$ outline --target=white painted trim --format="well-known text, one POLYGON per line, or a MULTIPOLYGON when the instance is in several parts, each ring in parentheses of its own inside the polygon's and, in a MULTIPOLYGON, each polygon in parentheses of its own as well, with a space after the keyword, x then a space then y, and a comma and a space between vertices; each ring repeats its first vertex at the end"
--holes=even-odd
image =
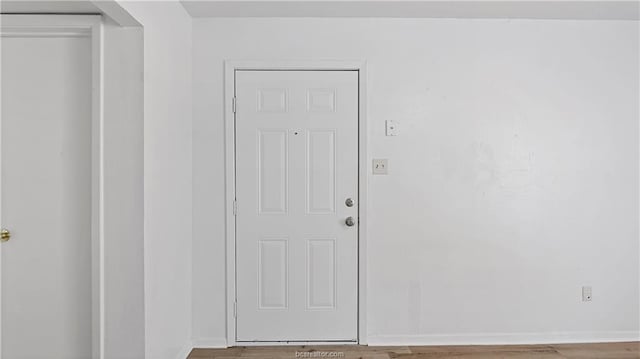
POLYGON ((197 339, 193 340, 193 348, 206 349, 212 349, 227 348, 227 342, 226 338, 214 338, 212 339, 197 339))
MULTIPOLYGON (((226 60, 224 66, 224 110, 225 132, 225 180, 226 254, 226 288, 227 298, 226 305, 227 321, 226 330, 227 346, 234 346, 239 344, 236 340, 236 323, 233 311, 234 303, 236 299, 236 280, 235 262, 236 258, 235 239, 236 233, 233 209, 235 197, 235 143, 234 128, 235 116, 232 106, 232 99, 235 95, 235 70, 355 70, 359 72, 359 191, 358 276, 358 344, 367 344, 366 325, 366 286, 367 280, 366 251, 368 199, 368 174, 367 169, 368 159, 367 146, 368 142, 366 88, 367 79, 366 62, 357 60, 226 60)), ((243 346, 251 345, 246 342, 241 342, 243 346)), ((295 342, 290 345, 300 345, 300 342, 295 342)), ((269 345, 262 341, 259 345, 269 345)), ((286 343, 274 343, 279 346, 286 343)))
POLYGON ((368 166, 369 162, 368 153, 368 137, 367 86, 367 67, 366 62, 362 62, 359 68, 359 154, 359 214, 358 212, 359 223, 358 227, 359 231, 358 250, 358 299, 359 303, 358 308, 358 344, 363 345, 368 345, 367 326, 367 263, 367 241, 368 215, 369 211, 368 202, 368 166))
POLYGON ((189 344, 185 345, 179 352, 176 359, 187 359, 192 350, 197 348, 200 349, 222 349, 227 348, 227 342, 225 338, 217 338, 215 339, 198 339, 194 340, 189 344))
POLYGON ((39 38, 46 37, 92 37, 91 29, 79 28, 60 28, 52 29, 44 27, 40 28, 26 29, 16 27, 14 28, 3 28, 2 37, 23 37, 31 38, 35 37, 39 38))
POLYGON ((235 255, 235 237, 236 233, 235 224, 234 206, 235 198, 235 142, 234 129, 235 115, 233 111, 232 99, 235 95, 235 65, 229 62, 225 62, 225 77, 224 81, 225 91, 224 95, 225 141, 225 199, 226 239, 225 243, 226 247, 226 292, 227 296, 226 305, 226 334, 227 346, 235 346, 236 330, 236 323, 234 313, 234 305, 236 296, 235 269, 235 264, 236 260, 235 255))
POLYGON ((360 345, 354 341, 303 341, 281 342, 259 342, 246 342, 235 342, 239 345, 247 347, 251 347, 258 346, 256 347, 273 346, 306 346, 313 345, 311 346, 324 345, 341 345, 339 346, 348 345, 360 345))
POLYGON ((176 359, 187 359, 189 355, 193 349, 194 348, 193 345, 189 344, 187 344, 179 351, 177 357, 176 355, 176 359))
POLYGON ((636 331, 606 331, 602 332, 549 332, 527 333, 485 333, 471 334, 395 335, 369 335, 369 346, 396 346, 419 345, 513 345, 538 344, 583 343, 614 342, 640 341, 640 332, 636 331))
MULTIPOLYGON (((104 260, 103 256, 104 240, 104 227, 103 206, 104 202, 103 157, 103 32, 102 19, 100 15, 14 15, 2 14, 0 18, 1 29, 0 33, 2 37, 17 37, 21 36, 38 37, 63 37, 91 36, 92 48, 92 165, 92 315, 92 359, 104 359, 104 260)), ((2 352, 0 341, 0 358, 2 352)), ((0 338, 2 337, 0 324, 0 338)))
POLYGON ((101 16, 96 16, 92 25, 92 151, 92 253, 92 317, 94 318, 92 331, 93 359, 105 359, 105 328, 105 277, 104 241, 104 114, 103 78, 104 74, 104 34, 101 16))

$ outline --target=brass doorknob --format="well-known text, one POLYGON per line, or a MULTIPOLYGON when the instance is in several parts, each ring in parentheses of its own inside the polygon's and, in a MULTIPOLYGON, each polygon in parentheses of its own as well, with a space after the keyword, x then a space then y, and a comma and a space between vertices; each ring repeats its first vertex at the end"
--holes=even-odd
POLYGON ((3 229, 0 230, 0 242, 8 242, 11 237, 11 232, 8 230, 3 228, 3 229))

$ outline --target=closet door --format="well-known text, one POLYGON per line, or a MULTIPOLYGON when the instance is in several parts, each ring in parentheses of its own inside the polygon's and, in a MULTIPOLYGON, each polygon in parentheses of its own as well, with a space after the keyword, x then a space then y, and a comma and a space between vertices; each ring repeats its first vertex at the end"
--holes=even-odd
POLYGON ((0 326, 2 359, 91 359, 92 332, 91 317, 91 40, 89 36, 57 34, 29 34, 24 36, 14 35, 1 37, 1 109, 0 190, 2 237, 0 263, 0 279, 1 309, 0 326))

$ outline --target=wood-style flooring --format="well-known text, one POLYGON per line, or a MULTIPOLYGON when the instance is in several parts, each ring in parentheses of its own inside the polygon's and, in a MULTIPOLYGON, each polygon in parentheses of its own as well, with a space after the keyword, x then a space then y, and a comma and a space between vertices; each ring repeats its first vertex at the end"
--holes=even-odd
POLYGON ((226 359, 251 358, 272 359, 297 358, 324 359, 329 358, 362 359, 417 359, 448 358, 465 359, 472 358, 485 359, 501 358, 510 359, 514 358, 531 359, 535 358, 598 359, 640 359, 640 342, 625 342, 623 343, 571 344, 536 345, 516 345, 498 346, 494 345, 480 346, 385 346, 387 347, 345 345, 327 346, 271 346, 249 347, 236 347, 224 349, 194 349, 187 359, 226 359))

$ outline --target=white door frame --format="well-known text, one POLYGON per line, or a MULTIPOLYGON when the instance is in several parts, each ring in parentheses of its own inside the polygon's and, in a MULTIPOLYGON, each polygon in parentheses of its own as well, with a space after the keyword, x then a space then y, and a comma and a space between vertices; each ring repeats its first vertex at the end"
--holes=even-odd
MULTIPOLYGON (((367 181, 368 177, 367 168, 367 146, 366 65, 366 61, 318 60, 301 61, 245 60, 225 60, 224 95, 225 149, 225 181, 226 265, 226 292, 227 296, 226 305, 226 332, 227 346, 236 346, 236 320, 235 316, 236 290, 236 228, 234 211, 235 191, 235 117, 233 100, 235 92, 235 70, 353 70, 358 71, 359 93, 358 144, 358 196, 359 200, 358 265, 358 344, 367 344, 366 329, 366 268, 367 190, 367 181)), ((269 343, 261 342, 255 345, 269 345, 269 343)), ((253 343, 242 342, 243 347, 253 343)), ((306 343, 296 342, 291 344, 300 345, 306 343)), ((318 342, 310 342, 307 344, 323 344, 318 342)), ((284 345, 281 341, 273 345, 284 345)), ((337 344, 333 342, 326 344, 337 344)))
MULTIPOLYGON (((102 16, 98 15, 53 15, 1 14, 0 19, 0 42, 2 37, 91 37, 92 79, 92 146, 91 166, 92 170, 92 208, 91 225, 92 259, 92 359, 104 359, 104 234, 103 205, 104 201, 103 158, 104 154, 103 147, 103 34, 102 16)), ((0 359, 2 355, 1 328, 0 324, 0 359)), ((0 245, 0 262, 1 258, 2 245, 0 245)))

